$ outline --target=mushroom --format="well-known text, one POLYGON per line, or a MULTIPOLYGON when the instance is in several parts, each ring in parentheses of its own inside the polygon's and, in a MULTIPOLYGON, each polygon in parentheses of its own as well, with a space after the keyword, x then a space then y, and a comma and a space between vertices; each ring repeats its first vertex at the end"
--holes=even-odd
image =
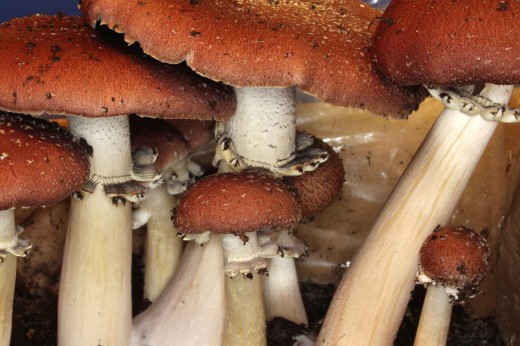
POLYGON ((181 120, 167 120, 131 117, 130 124, 133 162, 132 173, 135 179, 151 185, 142 201, 136 202, 137 208, 133 213, 133 229, 135 229, 147 224, 144 257, 144 297, 152 302, 157 298, 168 282, 177 268, 182 252, 182 240, 176 236, 177 232, 171 221, 171 212, 176 206, 176 196, 184 191, 188 183, 195 177, 202 175, 203 171, 199 165, 190 159, 190 152, 203 144, 213 139, 213 133, 203 121, 192 121, 184 120, 180 127, 184 126, 191 143, 184 140, 185 136, 175 128, 175 122, 181 120))
POLYGON ((235 100, 231 89, 198 76, 184 66, 171 66, 159 63, 143 55, 137 48, 129 49, 118 37, 98 32, 87 26, 80 17, 34 15, 30 17, 15 19, 0 26, 0 46, 5 53, 0 62, 0 108, 35 115, 46 113, 69 116, 70 131, 77 137, 82 137, 92 145, 91 176, 79 195, 82 199, 72 199, 68 233, 60 283, 58 334, 59 344, 105 344, 124 345, 129 343, 131 324, 131 205, 126 200, 135 201, 142 197, 146 189, 130 177, 131 161, 128 114, 153 117, 214 117, 224 120, 233 113, 235 100))
MULTIPOLYGON (((282 231, 278 238, 278 246, 283 249, 282 256, 272 257, 267 267, 269 275, 263 278, 263 293, 267 319, 270 320, 275 317, 282 317, 295 323, 307 325, 308 321, 301 296, 294 258, 299 258, 306 249, 294 236, 287 231, 282 231), (298 246, 304 250, 294 251, 298 246)), ((313 146, 327 151, 329 155, 328 160, 320 165, 317 169, 299 176, 283 177, 284 182, 295 192, 302 210, 302 222, 308 222, 312 220, 335 201, 339 198, 344 179, 345 172, 340 157, 328 144, 313 136, 313 146)))
MULTIPOLYGON (((257 231, 276 228, 285 229, 292 229, 300 219, 301 211, 295 196, 281 181, 269 174, 245 171, 241 173, 220 173, 204 178, 191 187, 180 199, 175 212, 175 225, 186 238, 192 238, 199 242, 208 238, 209 232, 221 235, 225 259, 225 272, 229 277, 226 281, 227 323, 223 344, 249 344, 256 345, 265 343, 265 319, 261 296, 262 292, 255 280, 259 281, 259 275, 252 275, 255 271, 260 273, 265 270, 268 258, 276 256, 278 248, 275 244, 258 241, 257 231), (246 278, 234 278, 238 275, 246 278), (252 285, 258 289, 251 289, 252 285)), ((223 312, 221 318, 225 317, 223 312)))
POLYGON ((484 277, 489 265, 490 251, 485 239, 471 229, 461 226, 443 226, 435 229, 433 233, 423 243, 420 253, 420 264, 417 279, 418 283, 423 284, 427 287, 427 291, 419 322, 414 345, 439 345, 446 344, 451 316, 452 304, 463 304, 467 298, 471 298, 480 292, 478 286, 484 277))
POLYGON ((229 165, 226 169, 241 170, 250 166, 266 168, 280 175, 297 175, 314 169, 328 157, 324 150, 310 150, 311 141, 308 136, 297 137, 295 125, 295 86, 325 101, 338 105, 366 108, 383 115, 403 117, 416 107, 423 95, 416 93, 417 88, 401 89, 379 76, 373 65, 371 48, 372 36, 375 30, 374 21, 381 13, 356 0, 330 3, 310 3, 303 1, 259 1, 239 2, 230 0, 217 2, 205 1, 173 2, 165 0, 149 2, 129 3, 122 0, 82 0, 79 6, 92 27, 99 23, 123 34, 128 43, 138 42, 146 53, 159 60, 170 63, 186 62, 192 69, 205 76, 234 86, 237 97, 237 111, 228 122, 217 124, 217 159, 222 159, 229 165))
POLYGON ((12 315, 16 270, 16 257, 25 257, 31 248, 29 241, 19 236, 23 228, 15 225, 14 208, 47 205, 55 203, 66 198, 88 179, 89 169, 88 157, 85 143, 76 143, 68 132, 57 125, 41 119, 36 119, 26 115, 13 114, 0 111, 0 262, 0 345, 8 345, 11 333, 12 315))
POLYGON ((410 297, 420 247, 429 230, 448 221, 484 149, 496 126, 496 120, 515 121, 518 111, 508 109, 506 105, 514 84, 520 81, 518 32, 517 17, 520 13, 520 3, 483 1, 469 3, 446 0, 422 2, 403 0, 392 2, 380 19, 375 41, 375 55, 382 72, 399 85, 427 85, 432 94, 444 101, 447 106, 434 125, 390 196, 368 236, 359 249, 335 294, 318 340, 319 344, 337 344, 341 336, 346 335, 352 344, 388 344, 393 341, 410 297), (372 283, 377 276, 378 286, 372 283), (379 287, 386 287, 382 293, 379 287))

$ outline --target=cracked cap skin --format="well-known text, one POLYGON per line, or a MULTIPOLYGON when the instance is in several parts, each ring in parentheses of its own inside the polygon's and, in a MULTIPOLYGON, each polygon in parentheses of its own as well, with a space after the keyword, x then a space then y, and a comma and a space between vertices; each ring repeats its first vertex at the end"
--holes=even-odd
POLYGON ((44 113, 93 117, 104 117, 135 114, 142 116, 168 118, 212 119, 225 120, 234 113, 236 101, 233 90, 229 87, 199 76, 184 65, 169 65, 160 63, 142 53, 137 47, 127 47, 122 39, 110 31, 99 32, 86 25, 81 17, 34 15, 29 17, 19 18, 0 24, 0 48, 3 52, 0 61, 0 109, 24 114, 39 115, 44 113))
POLYGON ((209 78, 238 87, 286 87, 294 85, 327 102, 337 105, 364 108, 381 115, 403 117, 415 109, 424 96, 417 88, 402 89, 381 77, 373 64, 372 39, 380 12, 357 0, 315 1, 290 1, 180 0, 176 1, 162 0, 138 1, 114 0, 85 0, 80 3, 80 7, 88 23, 93 27, 100 23, 124 35, 128 43, 138 42, 146 53, 163 62, 178 63, 185 61, 192 69, 209 78))

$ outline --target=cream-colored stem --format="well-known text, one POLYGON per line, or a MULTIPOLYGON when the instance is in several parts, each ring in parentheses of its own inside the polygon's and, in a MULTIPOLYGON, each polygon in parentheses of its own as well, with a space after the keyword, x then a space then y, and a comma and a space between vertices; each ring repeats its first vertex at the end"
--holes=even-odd
MULTIPOLYGON (((15 289, 16 269, 17 258, 10 254, 6 254, 4 261, 0 265, 0 346, 9 346, 12 327, 12 320, 14 293, 15 289)), ((10 234, 15 235, 15 228, 14 209, 10 209, 6 210, 0 211, 0 230, 1 238, 10 234)))
MULTIPOLYGON (((420 247, 425 238, 437 225, 445 223, 449 218, 496 126, 494 122, 485 121, 479 116, 470 117, 455 110, 446 109, 437 120, 389 198, 367 238, 352 261, 351 266, 338 287, 330 306, 320 334, 317 339, 318 345, 391 345, 395 337, 413 288, 420 247)), ((482 94, 498 103, 506 104, 513 87, 487 85, 482 94)))
POLYGON ((173 275, 178 266, 182 252, 183 245, 181 239, 177 237, 176 230, 171 219, 171 210, 176 207, 176 197, 168 193, 165 185, 161 185, 153 189, 147 191, 144 200, 140 202, 140 208, 144 208, 149 211, 151 215, 147 223, 147 229, 145 245, 145 266, 144 289, 144 297, 153 302, 158 297, 173 275))
POLYGON ((16 228, 15 223, 14 208, 9 209, 0 211, 0 250, 8 248, 12 245, 16 238, 16 228))
MULTIPOLYGON (((92 194, 85 193, 83 200, 72 198, 69 221, 69 225, 65 247, 60 283, 58 311, 58 345, 88 346, 97 345, 128 345, 130 341, 131 325, 131 244, 132 240, 131 223, 131 203, 115 205, 104 193, 102 187, 98 186, 92 194)), ((98 119, 87 119, 71 117, 69 121, 71 131, 75 136, 82 137, 93 147, 93 156, 91 160, 91 173, 107 177, 128 175, 130 171, 131 156, 127 117, 118 117, 98 119)))
MULTIPOLYGON (((296 127, 295 104, 295 88, 235 88, 237 99, 237 111, 226 124, 226 129, 238 154, 260 163, 271 165, 290 156, 295 150, 296 127)), ((225 345, 266 345, 265 328, 265 316, 261 280, 259 275, 254 274, 252 279, 246 279, 240 276, 226 279, 226 293, 228 304, 228 321, 224 341, 225 345)), ((243 253, 255 247, 248 244, 241 249, 242 254, 232 254, 226 251, 228 257, 248 256, 243 253)))
POLYGON ((295 88, 248 88, 235 88, 237 100, 237 108, 235 114, 226 124, 226 128, 238 154, 256 161, 271 164, 288 157, 295 149, 296 124, 295 109, 295 88))
MULTIPOLYGON (((233 278, 225 277, 225 283, 227 307, 226 325, 224 337, 224 345, 228 346, 243 345, 259 346, 266 345, 266 323, 260 275, 254 273, 251 278, 246 278, 239 274, 233 278)), ((225 258, 232 258, 249 257, 258 252, 258 245, 256 233, 246 233, 250 240, 244 245, 242 241, 235 235, 223 235, 224 251, 225 258)))
POLYGON ((301 294, 294 259, 290 257, 275 257, 270 260, 267 267, 269 275, 263 279, 263 290, 266 315, 268 321, 276 317, 281 317, 298 324, 308 325, 308 321, 301 294))
POLYGON ((449 298, 443 286, 429 286, 425 298, 421 312, 419 323, 414 343, 415 346, 433 346, 446 345, 452 310, 452 305, 449 301, 449 298))
POLYGON ((156 346, 185 345, 196 346, 221 345, 224 326, 225 306, 224 277, 223 268, 224 264, 222 246, 219 236, 215 236, 207 243, 201 246, 193 242, 189 243, 180 262, 179 268, 162 293, 150 307, 134 319, 132 334, 132 346, 138 346, 152 345, 156 346))

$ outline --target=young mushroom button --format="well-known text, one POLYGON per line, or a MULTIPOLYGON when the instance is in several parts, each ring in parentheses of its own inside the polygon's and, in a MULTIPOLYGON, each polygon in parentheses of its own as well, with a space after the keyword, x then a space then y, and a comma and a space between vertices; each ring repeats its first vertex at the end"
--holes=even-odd
POLYGON ((424 241, 420 253, 420 266, 417 279, 419 283, 426 285, 441 285, 445 288, 451 302, 464 302, 465 298, 471 298, 479 292, 478 286, 482 280, 487 270, 489 264, 490 250, 485 239, 477 233, 470 229, 462 226, 446 226, 437 229, 424 241))
POLYGON ((485 239, 471 229, 461 226, 445 226, 436 228, 432 234, 426 239, 421 248, 419 269, 417 275, 417 282, 425 285, 427 289, 415 338, 415 346, 446 344, 450 323, 452 304, 458 303, 463 304, 466 298, 471 298, 481 291, 478 287, 488 269, 490 250, 485 239))

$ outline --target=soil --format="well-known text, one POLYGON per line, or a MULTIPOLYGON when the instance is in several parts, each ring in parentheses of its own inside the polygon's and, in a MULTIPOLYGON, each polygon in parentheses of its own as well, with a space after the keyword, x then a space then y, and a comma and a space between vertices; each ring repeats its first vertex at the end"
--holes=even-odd
MULTIPOLYGON (((31 345, 46 346, 56 345, 57 315, 57 296, 52 294, 33 293, 27 290, 22 282, 17 282, 16 296, 14 304, 12 346, 19 346, 31 345)), ((310 283, 302 283, 301 288, 303 298, 307 308, 309 323, 308 329, 278 317, 269 322, 267 332, 268 346, 286 346, 295 344, 294 337, 305 335, 304 339, 314 339, 318 333, 322 322, 335 289, 334 285, 321 285, 310 283)), ((500 336, 496 323, 494 319, 474 319, 467 315, 462 307, 455 305, 449 335, 448 345, 467 346, 476 346, 480 345, 499 346, 505 345, 500 336)), ((424 294, 424 288, 417 287, 413 294, 395 343, 398 346, 412 345, 424 294)), ((134 313, 136 314, 145 309, 150 303, 142 299, 142 268, 140 256, 134 256, 134 283, 134 313)))

